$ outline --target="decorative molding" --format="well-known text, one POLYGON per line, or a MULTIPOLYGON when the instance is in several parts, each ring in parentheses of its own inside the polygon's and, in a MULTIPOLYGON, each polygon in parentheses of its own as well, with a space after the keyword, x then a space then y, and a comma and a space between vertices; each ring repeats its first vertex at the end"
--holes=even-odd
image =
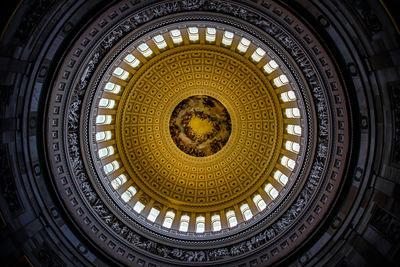
MULTIPOLYGON (((340 83, 335 75, 335 70, 330 68, 332 66, 327 57, 309 35, 303 34, 305 42, 288 34, 287 29, 283 30, 281 26, 260 14, 235 4, 219 1, 177 1, 159 4, 136 14, 123 22, 113 30, 104 39, 84 68, 82 73, 69 101, 67 112, 68 136, 67 144, 68 150, 66 157, 70 161, 72 174, 71 181, 76 181, 85 198, 104 225, 109 228, 118 236, 126 240, 135 248, 156 255, 181 261, 201 262, 222 260, 228 257, 235 257, 249 252, 258 251, 260 247, 267 248, 271 259, 282 251, 286 249, 299 240, 297 237, 310 230, 319 218, 322 209, 327 210, 340 181, 346 153, 336 153, 336 147, 340 146, 342 151, 347 149, 348 140, 346 124, 347 116, 345 103, 333 104, 331 100, 334 94, 344 99, 340 83), (80 146, 82 142, 79 137, 79 124, 83 98, 90 80, 99 63, 115 44, 121 40, 132 30, 140 27, 140 25, 159 16, 194 9, 230 14, 254 25, 276 40, 292 57, 301 71, 310 91, 317 114, 316 118, 318 127, 316 131, 317 145, 315 149, 315 156, 304 185, 292 204, 287 209, 277 220, 257 233, 238 243, 211 249, 199 250, 167 246, 142 236, 128 226, 113 214, 99 197, 88 176, 80 146), (335 129, 339 117, 345 117, 340 129, 335 129), (300 224, 299 220, 306 217, 309 228, 300 224), (279 248, 274 245, 278 241, 282 244, 279 248), (331 108, 333 116, 327 113, 331 108), (291 233, 291 239, 284 233, 291 233), (324 191, 329 179, 329 187, 324 191), (323 64, 318 69, 315 65, 323 64), (153 12, 149 10, 158 10, 153 12)), ((69 183, 61 181, 73 207, 77 205, 72 191, 64 186, 69 183)), ((305 31, 300 25, 293 25, 290 31, 301 33, 305 31)), ((65 181, 62 162, 55 167, 65 181)), ((81 51, 75 54, 80 57, 81 51)), ((308 110, 308 117, 312 112, 308 110)))

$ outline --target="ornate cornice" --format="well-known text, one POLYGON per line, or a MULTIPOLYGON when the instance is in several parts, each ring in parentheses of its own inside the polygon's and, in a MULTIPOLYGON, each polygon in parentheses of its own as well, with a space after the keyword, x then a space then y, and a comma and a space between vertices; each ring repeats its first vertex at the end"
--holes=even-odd
POLYGON ((101 26, 101 21, 117 19, 119 13, 135 8, 128 1, 120 3, 102 17, 85 31, 67 56, 59 71, 59 76, 54 82, 53 91, 48 110, 48 121, 60 120, 59 127, 48 124, 48 153, 57 187, 63 197, 65 204, 73 215, 76 221, 88 234, 93 241, 100 244, 106 243, 108 253, 122 262, 128 263, 136 252, 156 257, 157 261, 182 264, 187 261, 228 263, 243 256, 254 255, 262 251, 262 259, 271 263, 287 254, 304 239, 316 226, 328 209, 339 186, 345 165, 349 143, 348 116, 342 84, 330 59, 311 31, 282 7, 275 3, 259 5, 261 12, 237 3, 203 0, 205 1, 177 1, 165 2, 144 8, 109 28, 101 26), (235 235, 221 240, 228 241, 228 245, 208 243, 202 240, 202 245, 211 245, 210 249, 196 250, 194 240, 190 249, 184 249, 180 246, 164 245, 170 242, 161 235, 152 233, 142 234, 149 231, 136 224, 129 225, 113 213, 93 185, 93 171, 88 170, 87 146, 80 137, 88 129, 81 129, 83 116, 87 116, 90 107, 82 107, 92 85, 99 82, 92 80, 103 61, 114 58, 118 52, 114 52, 113 47, 119 43, 129 43, 130 38, 137 38, 150 29, 146 25, 159 18, 176 14, 175 21, 193 20, 191 13, 179 15, 179 13, 196 10, 210 12, 205 16, 193 16, 197 19, 216 21, 243 28, 268 44, 290 68, 305 99, 309 99, 305 104, 307 119, 309 123, 308 141, 314 149, 306 154, 304 161, 311 162, 298 173, 301 183, 296 185, 296 192, 292 191, 288 196, 289 202, 257 223, 250 232, 244 231, 239 242, 235 242, 235 235), (89 41, 101 31, 105 35, 94 45, 89 41), (62 161, 54 160, 61 156, 62 161))

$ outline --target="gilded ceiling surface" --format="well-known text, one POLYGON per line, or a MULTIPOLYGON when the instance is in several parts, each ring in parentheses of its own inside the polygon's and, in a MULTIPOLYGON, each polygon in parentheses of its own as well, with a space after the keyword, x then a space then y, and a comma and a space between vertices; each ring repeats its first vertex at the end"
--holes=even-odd
MULTIPOLYGON (((140 21, 146 27, 137 27, 137 12, 132 17, 116 25, 96 43, 96 48, 85 54, 83 66, 69 87, 67 102, 67 152, 72 169, 72 183, 77 185, 83 200, 89 203, 103 225, 130 247, 170 259, 184 260, 188 257, 199 262, 223 259, 227 254, 235 257, 281 237, 306 211, 305 206, 312 203, 313 220, 318 220, 322 210, 333 199, 326 199, 335 191, 320 183, 323 177, 333 177, 336 182, 341 170, 331 168, 327 162, 340 162, 344 154, 329 154, 328 146, 333 146, 331 140, 337 135, 343 137, 337 145, 344 149, 345 121, 337 132, 328 134, 334 122, 328 105, 340 105, 332 110, 345 114, 344 103, 331 102, 329 92, 341 96, 340 84, 328 58, 322 54, 310 64, 308 51, 323 51, 321 46, 314 44, 311 50, 267 17, 260 22, 264 30, 226 18, 217 14, 175 14, 168 20, 140 21), (320 188, 329 191, 315 202, 310 202, 320 188), (319 70, 330 75, 326 84, 321 78, 319 70), (334 161, 327 161, 327 157, 335 157, 334 161), (332 87, 331 91, 324 89, 328 85, 332 87)), ((285 247, 299 242, 305 230, 300 229, 285 239, 285 247)), ((235 4, 231 6, 252 23, 256 13, 235 4)), ((70 186, 61 180, 60 188, 70 186)), ((55 104, 61 93, 54 93, 55 104)), ((304 38, 309 37, 309 32, 304 31, 304 38)), ((84 39, 76 45, 86 45, 84 39)), ((205 5, 212 10, 219 7, 205 5)))
POLYGON ((177 209, 188 206, 192 210, 208 211, 218 209, 217 205, 230 201, 226 206, 242 200, 255 191, 267 180, 278 158, 283 136, 283 121, 278 99, 264 74, 249 61, 239 55, 211 45, 192 45, 174 49, 154 57, 135 73, 121 98, 117 113, 116 128, 117 147, 122 161, 133 181, 159 202, 177 209), (214 98, 225 106, 232 120, 232 134, 224 147, 219 152, 207 157, 195 157, 178 149, 170 133, 170 118, 177 105, 189 97, 205 94, 214 98))
POLYGON ((65 1, 21 1, 2 37, 5 43, 2 60, 9 66, 1 83, 5 93, 3 104, 5 133, 1 141, 2 189, 0 195, 8 203, 1 203, 2 231, 6 258, 19 257, 17 265, 23 261, 29 265, 136 266, 270 266, 358 265, 396 260, 396 232, 388 226, 396 225, 394 198, 398 160, 396 152, 396 105, 395 62, 376 61, 383 54, 395 55, 396 39, 387 34, 393 20, 379 18, 379 14, 390 12, 381 1, 349 1, 205 0, 122 0, 107 2, 98 0, 65 1))

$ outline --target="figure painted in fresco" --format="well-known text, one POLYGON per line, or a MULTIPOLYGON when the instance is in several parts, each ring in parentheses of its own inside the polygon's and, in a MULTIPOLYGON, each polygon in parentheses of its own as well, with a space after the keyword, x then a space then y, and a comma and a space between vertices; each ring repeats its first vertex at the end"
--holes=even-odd
POLYGON ((212 155, 222 149, 227 142, 231 133, 231 121, 229 113, 223 105, 217 100, 209 96, 199 95, 190 97, 179 103, 173 112, 170 121, 170 133, 173 140, 179 149, 192 156, 200 157, 204 157, 212 155))

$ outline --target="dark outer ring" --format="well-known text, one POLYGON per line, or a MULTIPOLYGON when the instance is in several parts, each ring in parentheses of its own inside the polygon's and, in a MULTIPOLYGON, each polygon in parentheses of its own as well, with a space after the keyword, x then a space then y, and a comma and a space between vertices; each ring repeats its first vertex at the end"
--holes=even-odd
MULTIPOLYGON (((56 166, 52 169, 56 172, 53 173, 57 173, 58 172, 60 174, 60 172, 63 173, 59 168, 57 172, 57 170, 61 165, 62 164, 53 164, 56 166)), ((337 161, 332 161, 336 164, 338 161, 339 163, 339 165, 343 157, 336 158, 337 161)), ((277 249, 275 248, 272 249, 268 251, 271 251, 271 255, 273 256, 277 255, 276 253, 272 253, 273 249, 277 249)), ((340 170, 340 165, 338 168, 334 167, 333 168, 337 169, 335 170, 340 170)), ((64 186, 60 186, 61 188, 59 189, 65 189, 65 187, 64 186)), ((70 209, 74 210, 75 209, 70 207, 70 209)), ((62 178, 57 175, 55 176, 57 177, 62 178)), ((279 251, 281 249, 278 249, 278 253, 279 251)), ((312 225, 312 222, 309 224, 312 225)), ((340 82, 338 85, 340 86, 340 82)), ((339 114, 335 114, 336 116, 339 114)), ((286 246, 283 250, 286 248, 287 248, 286 246)), ((52 97, 55 98, 56 96, 52 97)), ((346 111, 346 109, 343 110, 346 111)), ((346 136, 343 137, 346 138, 346 136)), ((339 176, 338 180, 340 178, 339 176)), ((323 67, 322 69, 324 69, 323 67)), ((330 97, 332 97, 331 95, 330 97)), ((325 191, 324 193, 326 193, 325 191)), ((68 197, 67 195, 66 197, 68 197)), ((74 206, 76 206, 75 204, 74 206)), ((281 254, 280 252, 279 254, 281 254)), ((340 108, 340 105, 339 106, 340 108)), ((346 130, 346 127, 345 128, 346 130)), ((346 139, 345 140, 346 142, 346 139)), ((332 152, 333 154, 333 151, 332 152)), ((78 220, 79 222, 79 219, 78 220)), ((276 260, 276 257, 275 258, 276 260)))

